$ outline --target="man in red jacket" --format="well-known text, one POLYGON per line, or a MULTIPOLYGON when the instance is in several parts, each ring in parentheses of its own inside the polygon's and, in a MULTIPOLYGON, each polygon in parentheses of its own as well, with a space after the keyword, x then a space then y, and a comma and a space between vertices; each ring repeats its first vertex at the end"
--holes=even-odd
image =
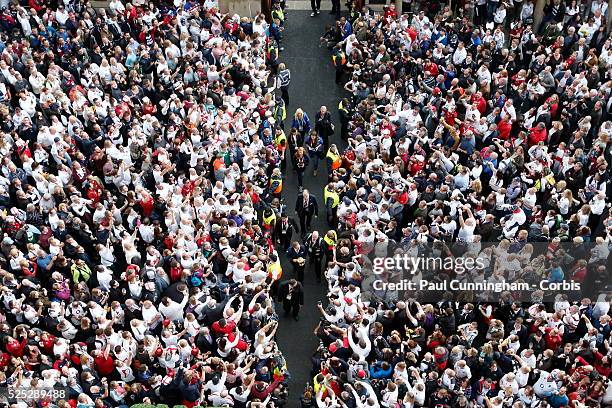
POLYGON ((544 122, 540 122, 535 126, 530 129, 529 138, 529 146, 532 146, 547 140, 547 131, 544 122))
POLYGON ((512 126, 511 120, 509 115, 504 115, 502 119, 498 122, 497 127, 499 134, 499 138, 503 140, 507 140, 510 138, 510 134, 512 126))
POLYGON ((481 92, 477 92, 471 97, 471 101, 474 105, 475 102, 477 108, 481 115, 484 115, 486 111, 487 107, 487 103, 481 92))

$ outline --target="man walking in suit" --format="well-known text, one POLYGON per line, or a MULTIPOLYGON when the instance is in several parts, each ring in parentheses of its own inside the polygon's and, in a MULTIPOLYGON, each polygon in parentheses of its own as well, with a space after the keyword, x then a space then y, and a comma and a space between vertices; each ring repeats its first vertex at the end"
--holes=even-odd
POLYGON ((302 193, 298 195, 296 203, 295 210, 298 215, 300 222, 300 231, 303 238, 307 232, 311 230, 312 216, 318 217, 318 204, 316 198, 308 192, 305 188, 302 193))
POLYGON ((297 321, 299 320, 299 314, 300 308, 304 303, 304 293, 302 284, 295 279, 291 279, 283 282, 279 285, 278 300, 283 304, 283 308, 285 312, 285 316, 292 314, 293 318, 297 321))
POLYGON ((288 216, 287 214, 282 214, 280 222, 276 222, 275 231, 275 239, 277 243, 284 249, 288 249, 292 241, 294 231, 299 232, 300 230, 296 222, 293 218, 288 216))
POLYGON ((315 274, 317 283, 321 283, 322 261, 324 253, 324 246, 323 239, 319 235, 318 231, 314 231, 307 236, 304 242, 307 251, 310 265, 314 265, 315 274))
POLYGON ((294 241, 291 246, 287 251, 287 255, 292 264, 294 269, 294 273, 300 283, 303 283, 304 279, 304 275, 305 265, 307 255, 306 248, 301 244, 297 241, 294 241))

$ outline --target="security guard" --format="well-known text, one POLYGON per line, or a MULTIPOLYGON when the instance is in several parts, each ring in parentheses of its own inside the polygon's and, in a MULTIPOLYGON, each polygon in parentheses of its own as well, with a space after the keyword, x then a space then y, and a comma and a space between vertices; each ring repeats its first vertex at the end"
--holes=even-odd
POLYGON ((274 198, 280 199, 283 187, 283 181, 281 171, 279 168, 275 168, 269 181, 269 194, 274 198))
POLYGON ((274 40, 269 40, 267 48, 267 58, 266 62, 270 69, 275 76, 278 70, 279 62, 279 50, 278 46, 274 40))
POLYGON ((284 12, 280 4, 278 3, 273 4, 272 17, 274 19, 278 19, 280 23, 280 25, 282 28, 285 24, 285 17, 284 12))
POLYGON ((344 52, 341 48, 338 48, 332 56, 332 61, 334 66, 336 70, 335 82, 338 84, 342 82, 342 75, 344 71, 344 68, 347 62, 346 54, 344 52))
POLYGON ((326 155, 328 171, 328 175, 329 174, 341 167, 342 163, 342 159, 335 144, 332 144, 329 149, 326 155))
POLYGON ((275 252, 270 255, 270 263, 267 268, 268 276, 268 282, 271 283, 270 290, 270 295, 274 297, 278 291, 278 286, 283 273, 282 267, 279 259, 275 252))
POLYGON ((340 195, 336 191, 333 183, 329 183, 324 189, 324 195, 323 193, 324 201, 327 213, 327 220, 329 228, 334 228, 337 222, 336 219, 336 215, 337 207, 339 203, 340 199, 340 195))
POLYGON ((266 208, 264 211, 262 219, 263 221, 263 227, 265 232, 269 232, 271 234, 273 233, 275 228, 277 217, 275 212, 270 208, 266 208))
POLYGON ((330 262, 334 260, 335 249, 337 242, 337 233, 333 230, 329 230, 325 235, 323 239, 324 245, 324 250, 326 257, 326 266, 330 262))
POLYGON ((279 127, 278 126, 275 130, 274 141, 276 149, 277 148, 283 144, 284 141, 286 146, 287 138, 283 130, 279 127))
POLYGON ((280 158, 280 167, 281 171, 284 171, 286 167, 286 151, 288 147, 286 135, 281 127, 276 127, 275 131, 274 140, 274 144, 280 158))

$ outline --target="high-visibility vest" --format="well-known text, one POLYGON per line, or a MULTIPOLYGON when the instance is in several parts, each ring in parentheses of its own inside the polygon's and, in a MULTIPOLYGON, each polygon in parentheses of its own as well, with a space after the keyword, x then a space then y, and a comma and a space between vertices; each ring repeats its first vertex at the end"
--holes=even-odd
POLYGON ((268 47, 267 54, 267 58, 270 60, 274 61, 278 59, 278 49, 274 43, 272 41, 268 47))
POLYGON ((344 52, 340 51, 338 52, 332 56, 332 59, 334 66, 338 67, 343 66, 346 64, 346 56, 344 52))
POLYGON ((278 18, 281 22, 281 23, 285 21, 284 13, 282 9, 275 9, 274 11, 273 9, 272 15, 274 18, 278 18))
POLYGON ((282 272, 282 267, 279 261, 272 263, 268 266, 268 275, 272 280, 276 281, 280 279, 282 275, 283 271, 282 272))
POLYGON ((327 205, 328 198, 332 198, 333 202, 332 203, 332 208, 336 208, 338 206, 340 199, 340 197, 338 193, 334 191, 331 191, 326 188, 324 190, 324 203, 327 205))
POLYGON ((328 237, 328 235, 326 234, 323 239, 326 244, 329 248, 331 248, 335 247, 337 239, 337 235, 335 231, 330 231, 333 233, 334 237, 333 239, 328 237))
POLYGON ((341 100, 338 105, 338 109, 341 111, 342 111, 347 114, 348 114, 348 111, 341 100))
POLYGON ((275 136, 275 144, 278 148, 280 146, 282 141, 284 140, 286 145, 287 140, 286 136, 282 130, 280 134, 275 136))
POLYGON ((282 178, 273 176, 274 177, 271 177, 269 184, 270 188, 277 180, 278 184, 274 190, 271 192, 274 194, 278 194, 282 192, 283 182, 282 178))
POLYGON ((341 157, 339 155, 335 154, 330 150, 328 150, 326 157, 330 158, 332 161, 331 167, 333 171, 341 167, 342 163, 341 157))
POLYGON ((266 217, 264 215, 263 219, 264 227, 270 228, 272 224, 272 223, 276 221, 276 215, 273 210, 272 213, 270 216, 266 217))
POLYGON ((277 104, 274 109, 274 117, 278 120, 284 121, 286 118, 286 108, 284 104, 277 104), (279 114, 279 112, 280 113, 280 117, 279 114), (279 111, 280 108, 280 112, 279 111))
POLYGON ((316 375, 313 379, 313 390, 317 393, 320 391, 318 390, 322 390, 323 393, 326 393, 327 389, 324 384, 319 383, 317 380, 317 376, 316 375))

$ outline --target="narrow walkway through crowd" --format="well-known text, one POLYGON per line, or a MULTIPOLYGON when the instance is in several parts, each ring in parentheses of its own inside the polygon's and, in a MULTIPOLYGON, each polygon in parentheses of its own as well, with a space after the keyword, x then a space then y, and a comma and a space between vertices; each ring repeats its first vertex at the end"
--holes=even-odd
MULTIPOLYGON (((334 70, 331 64, 328 49, 319 47, 319 38, 325 30, 325 26, 334 22, 333 16, 323 13, 312 19, 308 11, 289 11, 289 19, 284 35, 282 60, 291 71, 290 99, 285 124, 286 133, 290 129, 293 116, 297 108, 302 108, 313 119, 321 105, 326 105, 331 113, 336 127, 336 133, 332 138, 331 143, 342 143, 338 133, 339 125, 337 111, 337 106, 343 90, 334 83, 334 70)), ((304 285, 305 298, 299 321, 282 317, 282 309, 279 305, 281 320, 277 334, 279 347, 286 358, 289 370, 291 374, 289 403, 287 408, 299 407, 299 397, 306 383, 311 381, 310 374, 311 366, 310 357, 318 345, 317 337, 312 333, 320 316, 316 306, 317 301, 325 298, 326 290, 324 284, 317 284, 312 270, 306 269, 304 285)), ((313 220, 313 228, 323 233, 327 231, 327 227, 322 195, 327 176, 324 163, 320 163, 318 176, 313 178, 310 170, 305 180, 305 188, 316 196, 320 206, 318 219, 313 220)), ((292 216, 298 221, 294 211, 298 188, 296 176, 289 163, 283 190, 284 203, 292 216)), ((293 277, 291 265, 283 258, 284 278, 293 277)))

